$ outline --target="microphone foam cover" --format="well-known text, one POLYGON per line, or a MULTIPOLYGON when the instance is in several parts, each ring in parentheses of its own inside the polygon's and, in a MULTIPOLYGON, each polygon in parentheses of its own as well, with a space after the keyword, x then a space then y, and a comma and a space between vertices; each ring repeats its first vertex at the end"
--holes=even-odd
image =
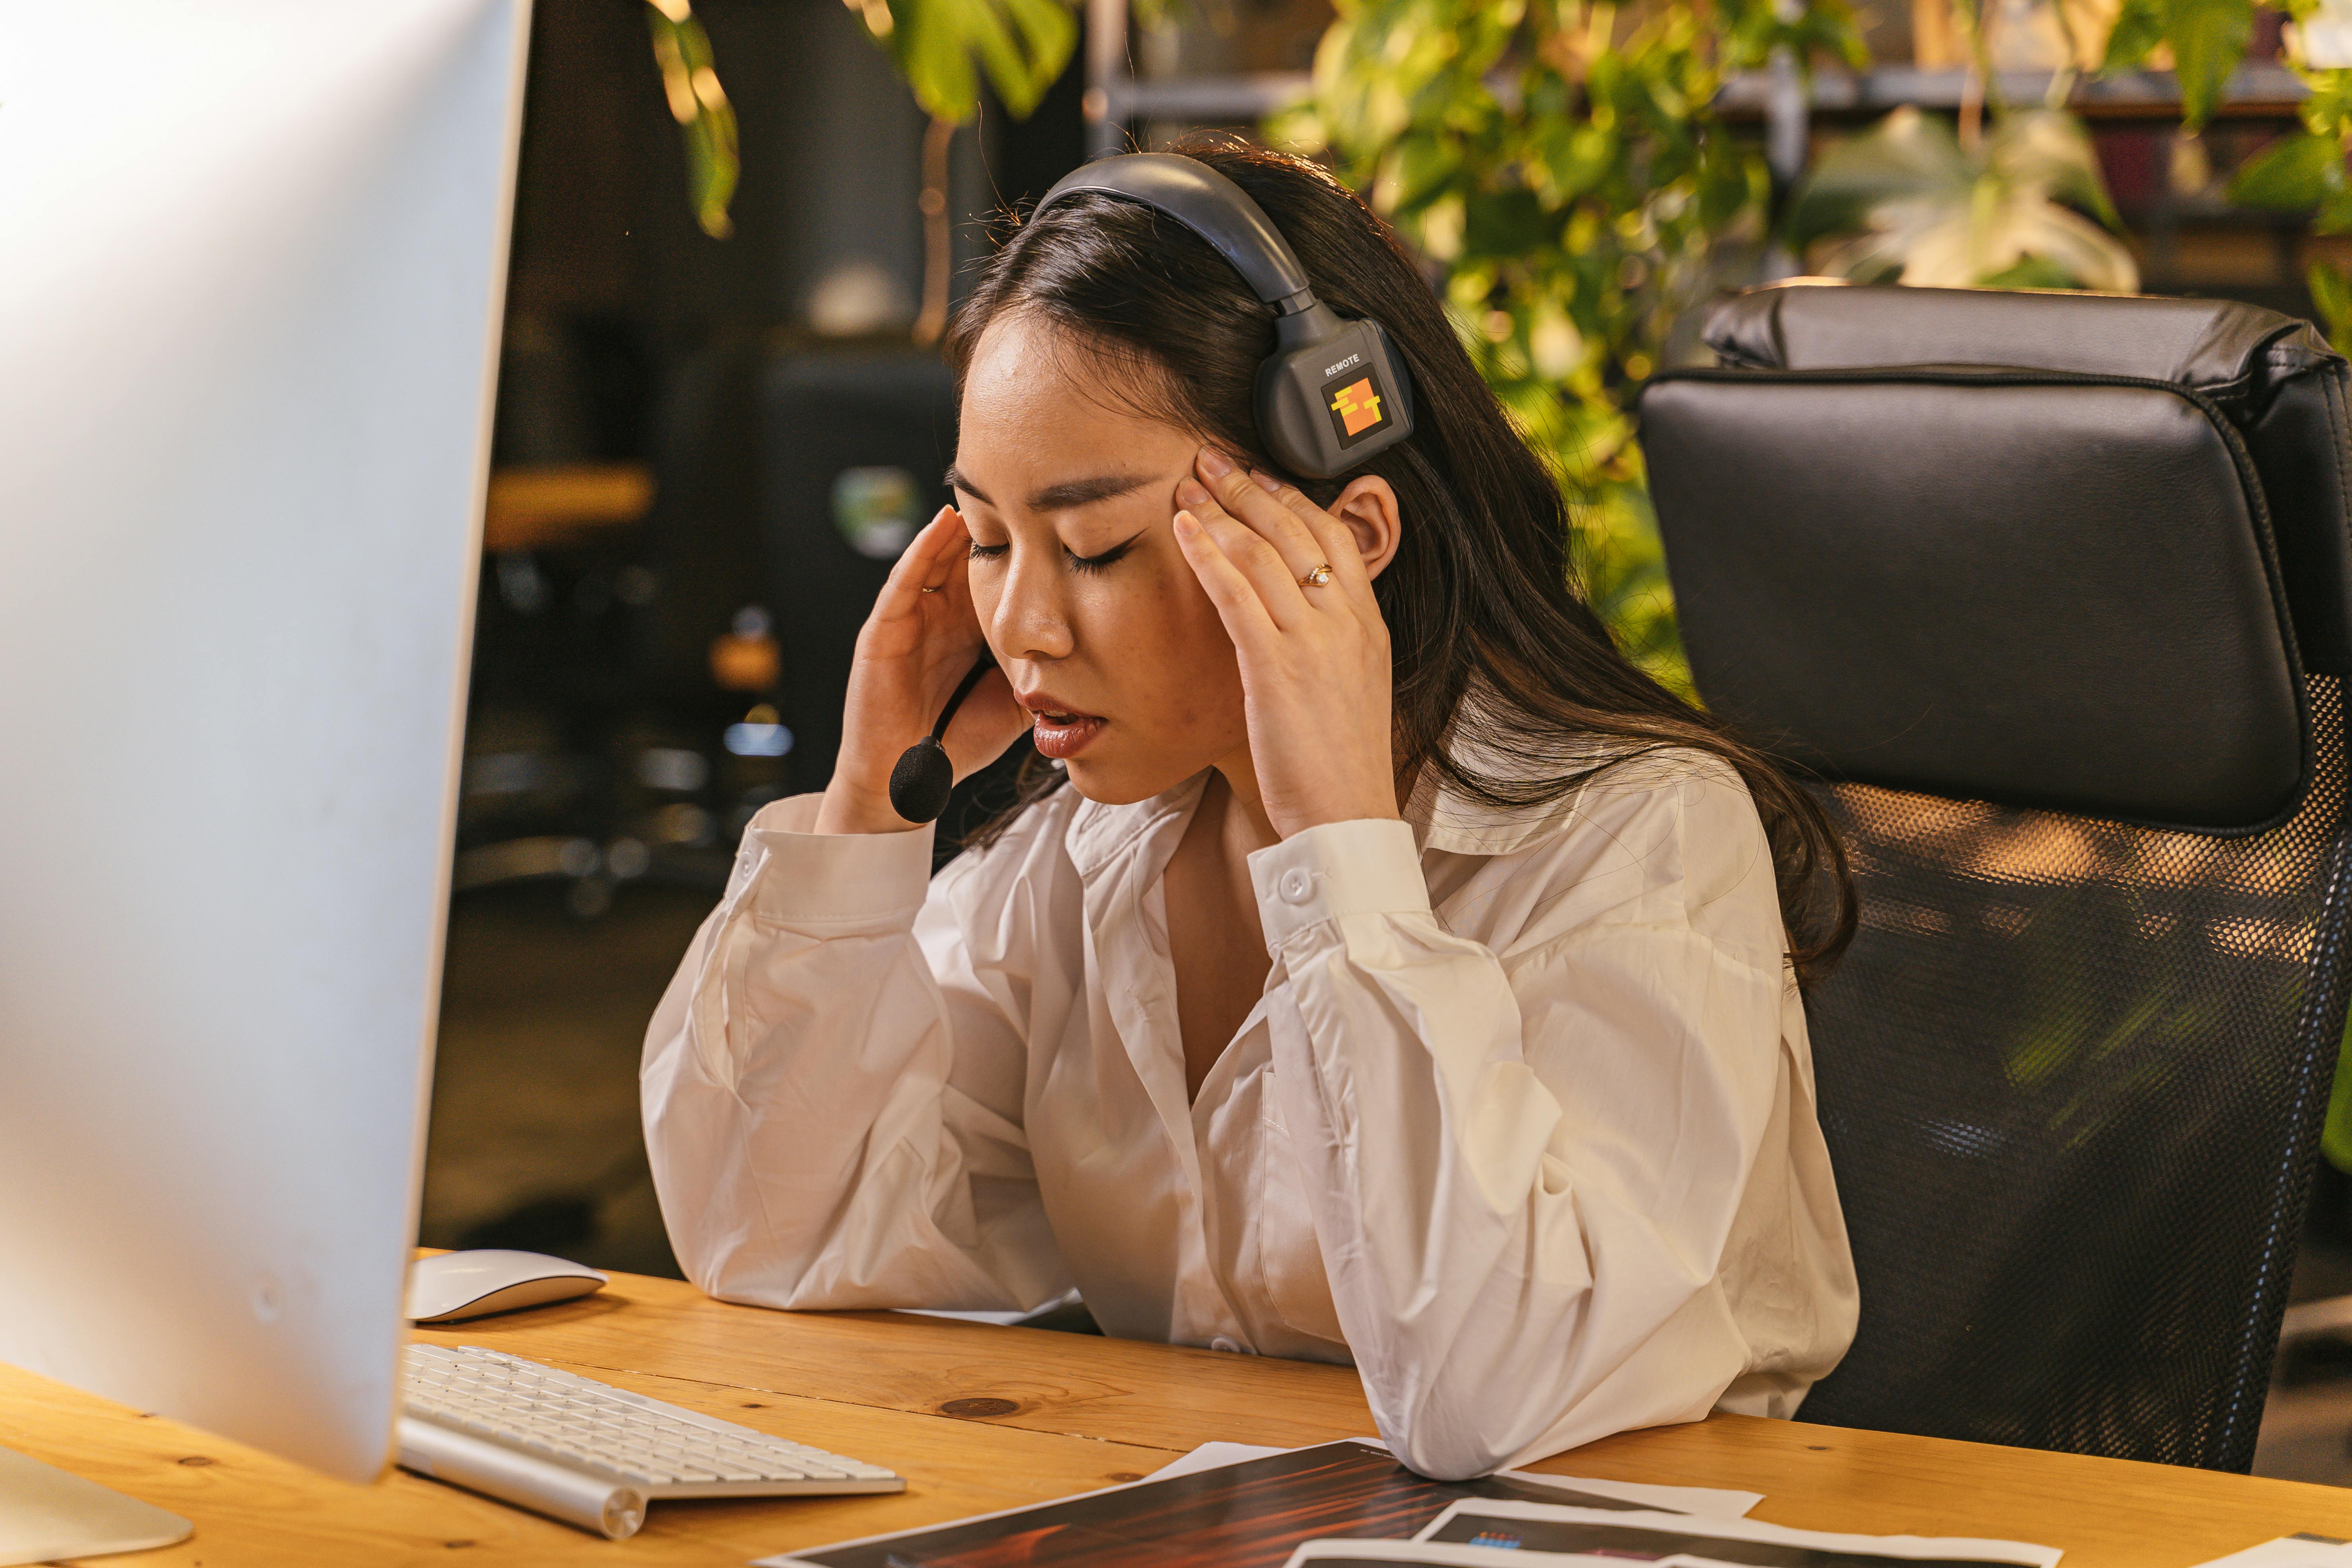
POLYGON ((940 741, 927 735, 904 752, 892 771, 887 790, 894 808, 904 819, 918 823, 935 821, 945 809, 954 783, 952 763, 940 741))

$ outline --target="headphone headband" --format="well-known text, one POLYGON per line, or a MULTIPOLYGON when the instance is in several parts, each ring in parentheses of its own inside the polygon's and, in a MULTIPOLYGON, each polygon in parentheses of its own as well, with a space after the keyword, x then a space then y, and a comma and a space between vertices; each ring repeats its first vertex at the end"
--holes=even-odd
POLYGON ((1377 320, 1342 320, 1317 300, 1297 256, 1262 208, 1232 180, 1200 160, 1169 153, 1108 156, 1076 170, 1054 184, 1033 210, 1033 220, 1064 196, 1094 191, 1146 205, 1188 227, 1215 248, 1275 313, 1276 353, 1261 363, 1255 383, 1258 434, 1267 453, 1295 475, 1331 479, 1406 438, 1412 429, 1412 382, 1404 362, 1377 320))
POLYGON ((1034 209, 1033 217, 1066 195, 1097 191, 1136 201, 1167 214, 1208 241, 1242 276, 1262 301, 1285 315, 1301 313, 1315 302, 1306 272, 1281 233, 1254 200, 1223 174, 1194 159, 1178 154, 1143 153, 1108 157, 1076 170, 1052 186, 1034 209))

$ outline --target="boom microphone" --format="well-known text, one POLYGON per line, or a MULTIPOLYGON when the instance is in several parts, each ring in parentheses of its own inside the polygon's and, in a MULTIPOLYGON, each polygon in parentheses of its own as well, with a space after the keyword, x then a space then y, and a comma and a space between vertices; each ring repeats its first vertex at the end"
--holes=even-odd
POLYGON ((893 768, 887 789, 893 808, 907 821, 919 824, 935 821, 946 807, 954 782, 953 768, 941 740, 955 713, 985 673, 995 667, 985 651, 954 690, 930 732, 905 751, 893 768))

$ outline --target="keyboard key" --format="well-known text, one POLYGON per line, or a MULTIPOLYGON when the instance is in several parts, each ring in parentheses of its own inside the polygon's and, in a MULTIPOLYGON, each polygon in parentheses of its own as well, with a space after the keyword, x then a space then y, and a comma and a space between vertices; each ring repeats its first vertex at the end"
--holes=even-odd
POLYGON ((565 1372, 483 1349, 410 1346, 404 1359, 403 1406, 408 1417, 459 1430, 604 1479, 646 1489, 719 1486, 824 1491, 892 1485, 899 1479, 887 1468, 654 1401, 565 1372))

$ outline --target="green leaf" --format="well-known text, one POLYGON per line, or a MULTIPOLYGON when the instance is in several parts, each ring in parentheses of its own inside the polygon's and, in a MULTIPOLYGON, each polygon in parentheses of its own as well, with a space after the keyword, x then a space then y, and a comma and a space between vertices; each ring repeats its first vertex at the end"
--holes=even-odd
POLYGON ((1850 232, 1866 226, 1870 215, 1894 202, 1927 202, 1945 205, 1966 202, 1977 174, 1947 121, 1908 107, 1895 110, 1870 132, 1838 142, 1819 159, 1790 205, 1787 220, 1789 241, 1799 249, 1823 236, 1850 232))
POLYGON ((2066 268, 2045 257, 2027 255, 2008 268, 1983 277, 1977 286, 1993 289, 2072 289, 2079 287, 2079 280, 2066 268))
POLYGON ((2331 193, 2345 190, 2344 152, 2337 139, 2301 132, 2283 138, 2262 150, 2241 168, 2229 185, 2229 200, 2242 205, 2288 212, 2309 211, 2320 205, 2331 193))
POLYGON ((653 48, 671 111, 680 126, 685 145, 692 204, 699 226, 714 239, 732 234, 729 207, 740 174, 735 114, 716 76, 708 37, 686 0, 649 0, 646 14, 653 48))
POLYGON ((1403 137, 1391 150, 1384 163, 1376 201, 1382 210, 1400 216, 1414 212, 1445 192, 1460 161, 1448 139, 1424 132, 1414 132, 1403 137))
POLYGON ((1465 205, 1465 247, 1470 254, 1486 256, 1519 255, 1543 247, 1551 231, 1535 195, 1521 188, 1496 193, 1472 194, 1465 205))
POLYGON ((2183 129, 2193 132, 2202 127, 2221 100, 2227 83, 2244 54, 2252 29, 2252 0, 2163 0, 2166 37, 2173 50, 2183 104, 2183 129))
POLYGON ((2312 264, 2306 275, 2307 287, 2325 325, 2330 342, 2340 352, 2344 352, 2347 343, 2352 343, 2352 279, 2331 263, 2319 259, 2312 264))
MULTIPOLYGON (((1062 0, 887 0, 887 46, 922 109, 934 117, 962 124, 978 111, 979 81, 974 58, 995 92, 1014 118, 1025 118, 1067 65, 1077 37, 1076 20, 1062 0)), ((866 9, 870 26, 877 20, 875 5, 866 9)))
POLYGON ((2125 0, 2110 35, 2100 69, 2105 72, 2138 68, 2157 45, 2163 40, 2165 19, 2161 0, 2125 0))

